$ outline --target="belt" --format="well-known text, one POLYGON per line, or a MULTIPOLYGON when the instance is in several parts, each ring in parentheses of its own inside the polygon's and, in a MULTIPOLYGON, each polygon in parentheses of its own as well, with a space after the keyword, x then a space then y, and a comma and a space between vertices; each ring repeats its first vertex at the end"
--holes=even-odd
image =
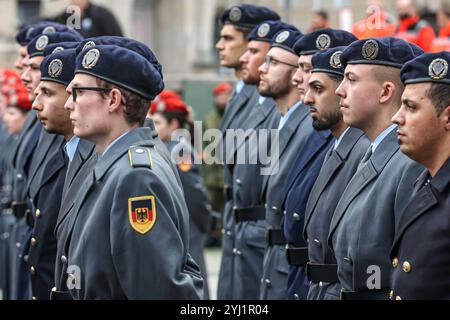
POLYGON ((224 191, 224 195, 227 201, 231 201, 233 198, 233 188, 229 186, 224 186, 223 191, 224 191))
POLYGON ((286 250, 286 257, 289 265, 298 266, 306 266, 309 260, 308 249, 307 247, 297 248, 287 247, 286 250))
POLYGON ((269 246, 278 245, 282 245, 282 246, 286 245, 287 242, 285 237, 283 231, 278 229, 272 229, 268 228, 266 232, 266 237, 267 243, 269 246))
POLYGON ((251 221, 265 220, 265 207, 263 206, 260 206, 256 207, 247 208, 239 209, 233 209, 233 213, 234 219, 236 223, 242 222, 251 221))
POLYGON ((31 211, 32 210, 27 209, 25 213, 25 217, 27 225, 31 228, 35 227, 34 226, 34 217, 31 211))
POLYGON ((28 208, 25 202, 19 202, 13 201, 11 205, 12 211, 15 216, 19 219, 24 217, 26 213, 26 210, 28 210, 28 208))
POLYGON ((59 291, 53 290, 51 291, 50 300, 59 301, 68 301, 73 300, 72 296, 70 295, 69 291, 59 291))
POLYGON ((317 283, 321 282, 334 283, 339 283, 337 272, 337 264, 322 264, 312 263, 308 262, 306 266, 307 277, 309 281, 315 282, 317 283))
POLYGON ((361 291, 355 292, 357 291, 346 291, 342 288, 341 295, 341 299, 344 300, 389 300, 389 291, 386 289, 378 289, 361 291))

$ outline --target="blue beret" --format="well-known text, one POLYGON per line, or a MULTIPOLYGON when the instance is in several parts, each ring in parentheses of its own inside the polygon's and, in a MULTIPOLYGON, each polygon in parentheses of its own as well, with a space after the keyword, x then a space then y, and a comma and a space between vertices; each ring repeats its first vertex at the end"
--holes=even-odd
POLYGON ((62 51, 69 49, 76 49, 79 44, 79 42, 66 41, 64 42, 56 43, 47 45, 44 50, 44 56, 46 57, 54 53, 62 51))
POLYGON ((58 23, 49 21, 41 21, 31 26, 31 27, 28 31, 26 42, 28 43, 38 36, 43 35, 47 35, 59 32, 71 32, 77 34, 81 39, 83 38, 80 33, 79 33, 75 30, 63 24, 58 23))
POLYGON ((252 40, 267 42, 271 43, 272 39, 275 35, 277 33, 282 30, 286 30, 299 31, 295 26, 291 25, 279 20, 269 20, 271 21, 266 21, 260 24, 253 29, 252 30, 247 37, 247 41, 254 41, 252 40))
POLYGON ((421 55, 405 64, 401 70, 401 79, 404 84, 427 83, 433 83, 450 84, 449 64, 450 64, 450 51, 443 51, 438 53, 428 53, 421 55))
POLYGON ((40 66, 41 76, 41 81, 50 81, 58 83, 67 87, 74 77, 76 54, 76 49, 66 49, 66 50, 55 53, 48 56, 44 59, 40 66))
POLYGON ((224 11, 220 19, 223 24, 231 24, 240 27, 248 29, 253 29, 257 25, 265 21, 270 20, 281 20, 280 16, 274 11, 266 7, 253 5, 249 4, 243 4, 236 6, 232 7, 224 11))
POLYGON ((33 30, 31 28, 33 27, 31 24, 20 29, 15 38, 16 42, 21 46, 26 46, 28 43, 28 37, 29 33, 33 30))
POLYGON ((164 88, 164 83, 159 71, 146 59, 135 52, 118 46, 110 45, 97 45, 85 49, 77 56, 76 63, 75 74, 80 73, 90 75, 101 79, 121 87, 149 100, 153 100, 164 88))
POLYGON ((312 56, 312 68, 311 73, 318 72, 333 74, 341 76, 344 76, 344 69, 341 63, 340 58, 341 54, 346 48, 346 46, 341 46, 318 52, 312 56))
POLYGON ((298 41, 295 45, 294 49, 298 55, 311 55, 317 52, 336 47, 341 46, 346 46, 359 39, 351 33, 343 30, 338 29, 324 28, 326 29, 321 29, 305 34, 303 38, 298 41))
POLYGON ((86 39, 81 42, 77 48, 77 54, 78 54, 85 49, 97 45, 114 45, 126 48, 135 52, 139 54, 149 61, 160 73, 161 77, 163 77, 162 71, 162 67, 155 55, 149 47, 145 44, 139 41, 130 38, 117 36, 100 36, 86 39))
POLYGON ((50 34, 42 35, 35 38, 29 43, 27 48, 30 58, 37 56, 44 56, 44 49, 50 44, 65 42, 80 42, 82 39, 78 34, 70 32, 58 32, 50 34))
POLYGON ((278 47, 286 50, 296 55, 298 54, 294 51, 294 46, 297 41, 303 37, 303 34, 298 30, 282 30, 277 33, 274 36, 271 40, 272 45, 270 46, 273 47, 278 47))
POLYGON ((404 40, 392 37, 385 37, 381 38, 371 38, 357 41, 348 46, 341 56, 341 62, 345 68, 349 64, 366 64, 379 65, 398 68, 400 69, 405 63, 415 58, 419 54, 424 52, 417 47, 414 47, 404 40))

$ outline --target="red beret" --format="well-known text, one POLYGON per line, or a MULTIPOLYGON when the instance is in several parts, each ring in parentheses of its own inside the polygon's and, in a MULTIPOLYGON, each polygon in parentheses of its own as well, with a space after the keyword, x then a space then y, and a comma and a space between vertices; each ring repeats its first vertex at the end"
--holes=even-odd
POLYGON ((10 84, 14 84, 21 83, 20 76, 18 73, 12 70, 7 69, 3 69, 1 70, 0 71, 0 84, 5 85, 10 84))
POLYGON ((231 84, 226 82, 227 83, 221 83, 214 87, 213 92, 216 95, 227 91, 231 91, 233 88, 231 84))
POLYGON ((27 111, 31 109, 32 105, 32 101, 30 99, 29 93, 26 87, 21 83, 17 83, 19 84, 6 85, 2 87, 1 92, 6 98, 6 102, 8 107, 16 107, 23 110, 27 111))
POLYGON ((153 114, 159 112, 181 113, 188 114, 188 108, 186 104, 182 100, 180 96, 176 93, 169 90, 165 90, 151 103, 150 114, 153 114))

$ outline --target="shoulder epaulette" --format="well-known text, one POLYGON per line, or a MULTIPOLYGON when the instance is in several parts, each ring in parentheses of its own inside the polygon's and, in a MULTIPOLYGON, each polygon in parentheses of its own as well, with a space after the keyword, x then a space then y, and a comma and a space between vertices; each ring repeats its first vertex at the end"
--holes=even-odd
POLYGON ((152 169, 153 163, 152 161, 151 148, 147 147, 137 146, 133 146, 129 148, 128 152, 130 164, 131 167, 135 168, 142 167, 152 169))

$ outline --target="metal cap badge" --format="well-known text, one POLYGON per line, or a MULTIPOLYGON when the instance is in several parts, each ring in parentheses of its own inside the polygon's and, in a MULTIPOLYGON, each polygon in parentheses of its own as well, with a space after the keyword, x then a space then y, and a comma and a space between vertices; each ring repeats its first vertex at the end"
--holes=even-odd
POLYGON ((447 75, 448 71, 448 64, 446 60, 439 58, 433 60, 430 64, 428 69, 429 73, 429 76, 434 80, 440 80, 444 79, 447 75))
POLYGON ((362 54, 365 59, 369 60, 373 60, 377 58, 379 53, 379 46, 376 40, 369 40, 365 42, 362 48, 362 54))
POLYGON ((61 60, 59 59, 53 59, 49 65, 48 70, 49 75, 53 78, 57 78, 61 75, 63 68, 63 64, 61 60))
POLYGON ((43 51, 46 47, 48 45, 49 39, 46 35, 42 35, 37 41, 36 44, 36 50, 41 51, 43 51))
POLYGON ((343 51, 336 51, 330 58, 330 66, 335 69, 339 69, 342 68, 341 60, 340 59, 342 52, 343 51))
POLYGON ((100 53, 98 49, 90 49, 85 55, 82 62, 82 66, 86 69, 91 69, 96 66, 97 63, 100 57, 100 53))
POLYGON ((329 48, 331 45, 331 39, 329 35, 325 34, 322 34, 318 36, 316 40, 316 46, 318 50, 322 51, 329 48))
POLYGON ((240 8, 238 7, 234 7, 230 10, 229 17, 230 21, 235 22, 239 22, 241 20, 242 16, 242 12, 240 8))
POLYGON ((266 23, 264 23, 258 28, 257 35, 258 33, 258 37, 262 38, 266 36, 270 31, 270 25, 266 23))
POLYGON ((278 43, 282 43, 288 39, 290 35, 290 32, 286 30, 282 32, 276 37, 275 42, 278 43))

